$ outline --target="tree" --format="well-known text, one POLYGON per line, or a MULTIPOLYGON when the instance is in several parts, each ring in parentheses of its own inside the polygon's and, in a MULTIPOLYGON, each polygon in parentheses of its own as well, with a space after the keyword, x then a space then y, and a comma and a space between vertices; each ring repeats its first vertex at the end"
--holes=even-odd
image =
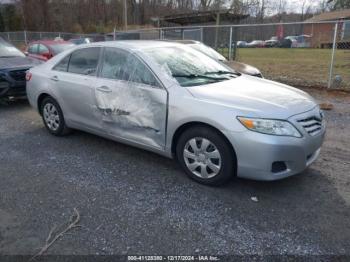
POLYGON ((333 7, 331 7, 333 10, 346 9, 350 8, 350 0, 328 0, 328 4, 329 4, 333 7))
POLYGON ((9 4, 4 4, 3 7, 3 18, 4 26, 6 31, 16 31, 21 29, 21 19, 19 15, 15 5, 9 4))
POLYGON ((200 9, 205 10, 209 9, 209 6, 212 4, 212 0, 200 0, 200 9))
POLYGON ((6 31, 5 30, 5 26, 2 14, 2 10, 0 8, 0 32, 6 31))

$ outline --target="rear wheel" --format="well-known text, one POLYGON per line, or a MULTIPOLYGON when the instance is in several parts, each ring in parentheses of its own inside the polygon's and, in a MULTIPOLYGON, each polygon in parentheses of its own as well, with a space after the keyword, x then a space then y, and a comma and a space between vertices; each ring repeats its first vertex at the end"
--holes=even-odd
POLYGON ((236 165, 236 160, 231 148, 225 138, 215 130, 208 127, 198 126, 187 130, 180 136, 176 148, 176 153, 178 161, 189 177, 201 183, 209 185, 219 185, 224 183, 231 179, 235 175, 236 165))
POLYGON ((43 120, 44 123, 48 131, 52 134, 58 136, 62 136, 68 133, 69 133, 70 129, 66 126, 63 114, 61 109, 58 103, 51 97, 46 97, 41 104, 41 113, 43 120))

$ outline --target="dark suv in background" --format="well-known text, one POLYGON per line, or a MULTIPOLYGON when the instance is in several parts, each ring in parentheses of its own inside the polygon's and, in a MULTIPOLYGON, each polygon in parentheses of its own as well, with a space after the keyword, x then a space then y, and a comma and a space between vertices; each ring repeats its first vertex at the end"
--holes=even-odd
POLYGON ((18 97, 26 95, 26 91, 25 87, 26 85, 25 76, 28 69, 41 63, 40 61, 26 56, 21 51, 11 44, 0 38, 0 98, 7 97, 18 97))

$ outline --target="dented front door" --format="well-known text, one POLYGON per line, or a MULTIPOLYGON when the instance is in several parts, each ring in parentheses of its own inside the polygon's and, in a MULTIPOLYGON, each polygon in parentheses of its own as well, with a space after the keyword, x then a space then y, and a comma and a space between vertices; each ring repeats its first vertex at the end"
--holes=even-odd
POLYGON ((167 113, 167 93, 147 66, 135 56, 122 50, 114 48, 106 48, 102 62, 100 76, 95 88, 96 110, 100 120, 101 127, 111 135, 149 146, 161 149, 165 146, 166 119, 167 113))

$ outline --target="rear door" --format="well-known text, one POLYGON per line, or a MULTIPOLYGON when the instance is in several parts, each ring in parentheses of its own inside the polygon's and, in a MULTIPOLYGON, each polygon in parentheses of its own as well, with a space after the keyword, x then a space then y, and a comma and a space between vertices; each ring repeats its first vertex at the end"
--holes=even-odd
POLYGON ((100 126, 94 112, 94 86, 97 80, 96 76, 101 49, 100 47, 90 47, 88 48, 78 49, 63 59, 52 69, 50 79, 54 86, 61 103, 66 118, 83 127, 94 130, 99 128, 100 126))
POLYGON ((99 78, 95 90, 96 108, 99 115, 100 123, 102 128, 108 131, 110 135, 123 138, 131 141, 161 149, 165 146, 166 121, 167 113, 167 92, 162 86, 157 78, 147 65, 140 58, 133 54, 121 49, 107 47, 104 51, 99 78))

